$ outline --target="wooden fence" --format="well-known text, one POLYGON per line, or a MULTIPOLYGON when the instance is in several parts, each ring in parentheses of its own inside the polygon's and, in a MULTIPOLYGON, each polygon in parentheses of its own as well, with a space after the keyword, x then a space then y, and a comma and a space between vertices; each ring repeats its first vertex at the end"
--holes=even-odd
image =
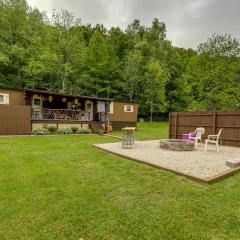
POLYGON ((240 147, 240 110, 235 111, 219 111, 197 112, 174 112, 169 114, 169 138, 175 138, 173 139, 181 138, 182 134, 192 132, 198 127, 204 127, 206 131, 203 137, 204 139, 210 134, 217 134, 220 129, 224 129, 220 138, 220 143, 225 145, 238 146, 240 147))
POLYGON ((22 135, 31 134, 31 108, 30 106, 12 105, 0 105, 0 135, 22 135))

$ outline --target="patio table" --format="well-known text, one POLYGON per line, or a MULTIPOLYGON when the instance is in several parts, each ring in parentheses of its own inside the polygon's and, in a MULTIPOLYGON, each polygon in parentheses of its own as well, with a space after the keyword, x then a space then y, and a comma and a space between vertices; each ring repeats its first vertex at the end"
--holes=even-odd
POLYGON ((122 128, 123 133, 122 142, 122 148, 132 148, 133 143, 134 145, 135 135, 135 129, 137 128, 133 127, 124 127, 126 128, 122 128))

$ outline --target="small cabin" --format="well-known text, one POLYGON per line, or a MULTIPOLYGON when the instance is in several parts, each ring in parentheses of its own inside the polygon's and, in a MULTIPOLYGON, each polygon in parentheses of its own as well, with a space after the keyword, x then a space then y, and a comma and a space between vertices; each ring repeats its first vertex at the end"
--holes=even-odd
POLYGON ((65 128, 68 127, 77 127, 80 129, 91 129, 94 133, 98 128, 97 126, 107 127, 105 126, 110 125, 113 130, 119 130, 123 127, 128 126, 136 126, 138 110, 138 104, 125 101, 116 101, 113 99, 88 96, 73 95, 40 90, 32 89, 17 90, 0 88, 0 135, 24 135, 31 134, 32 131, 38 128, 47 127, 65 128))

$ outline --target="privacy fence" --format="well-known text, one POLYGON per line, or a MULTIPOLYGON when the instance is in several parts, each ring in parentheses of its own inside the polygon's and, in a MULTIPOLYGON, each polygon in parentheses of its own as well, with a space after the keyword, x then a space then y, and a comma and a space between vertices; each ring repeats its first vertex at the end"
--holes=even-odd
POLYGON ((207 138, 207 135, 212 134, 217 134, 220 129, 224 129, 223 130, 220 140, 220 143, 225 145, 238 146, 240 147, 240 109, 235 111, 218 111, 196 112, 174 112, 169 114, 169 137, 174 139, 181 138, 182 134, 192 132, 198 127, 204 127, 206 132, 202 138, 207 138))
POLYGON ((30 106, 21 106, 16 105, 12 106, 8 105, 0 105, 0 135, 24 135, 31 134, 31 110, 30 106))

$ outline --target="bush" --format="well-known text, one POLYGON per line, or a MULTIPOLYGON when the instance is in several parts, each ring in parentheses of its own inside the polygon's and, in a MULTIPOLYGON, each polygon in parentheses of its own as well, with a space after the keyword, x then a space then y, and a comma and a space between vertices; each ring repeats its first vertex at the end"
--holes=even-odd
POLYGON ((74 134, 78 133, 79 129, 80 128, 75 127, 71 127, 71 129, 73 133, 74 134))
POLYGON ((58 131, 59 134, 73 134, 73 132, 71 128, 59 128, 58 131))
POLYGON ((32 134, 37 135, 46 135, 50 134, 50 131, 46 128, 39 128, 41 129, 36 129, 32 131, 32 134))
POLYGON ((90 129, 79 129, 78 132, 78 134, 90 134, 90 129))
POLYGON ((57 133, 58 129, 55 127, 49 127, 47 128, 51 134, 57 133))

